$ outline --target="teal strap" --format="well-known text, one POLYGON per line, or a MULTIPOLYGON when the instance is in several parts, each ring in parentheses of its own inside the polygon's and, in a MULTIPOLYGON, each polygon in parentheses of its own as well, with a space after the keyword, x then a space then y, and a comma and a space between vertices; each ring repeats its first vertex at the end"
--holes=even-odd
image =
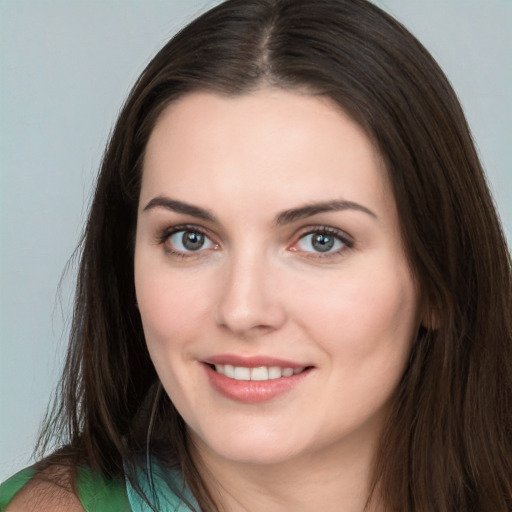
POLYGON ((0 512, 5 512, 7 506, 18 492, 32 479, 36 471, 32 466, 17 473, 4 482, 0 486, 0 512))
POLYGON ((153 512, 156 510, 159 512, 189 512, 200 511, 199 507, 195 499, 182 476, 178 471, 165 470, 153 460, 152 465, 152 484, 149 482, 145 472, 137 468, 137 482, 147 499, 151 502, 151 507, 131 484, 128 478, 126 480, 126 487, 127 493, 133 512, 153 512), (180 497, 176 494, 177 492, 193 506, 193 509, 189 508, 180 497))

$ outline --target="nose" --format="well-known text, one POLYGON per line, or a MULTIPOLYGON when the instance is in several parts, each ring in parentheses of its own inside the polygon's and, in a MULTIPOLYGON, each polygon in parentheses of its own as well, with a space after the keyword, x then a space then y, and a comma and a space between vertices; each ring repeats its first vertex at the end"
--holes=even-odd
POLYGON ((284 324, 286 316, 284 305, 280 297, 277 280, 279 269, 273 268, 263 255, 259 256, 253 253, 231 258, 224 273, 216 311, 216 322, 222 328, 229 331, 239 337, 250 338, 277 330, 284 324))

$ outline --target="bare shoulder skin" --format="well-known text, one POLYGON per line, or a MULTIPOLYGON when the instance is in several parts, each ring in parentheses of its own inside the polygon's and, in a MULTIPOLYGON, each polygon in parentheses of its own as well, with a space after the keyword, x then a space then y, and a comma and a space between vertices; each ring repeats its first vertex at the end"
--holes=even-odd
POLYGON ((73 475, 72 469, 66 466, 53 466, 38 473, 15 497, 9 505, 5 512, 83 512, 83 509, 78 498, 74 492, 72 483, 73 475))

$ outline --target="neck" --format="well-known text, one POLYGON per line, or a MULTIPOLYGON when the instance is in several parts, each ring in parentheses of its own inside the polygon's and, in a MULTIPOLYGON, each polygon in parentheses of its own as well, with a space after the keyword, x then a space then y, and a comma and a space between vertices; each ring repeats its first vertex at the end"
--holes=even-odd
POLYGON ((353 439, 343 443, 327 446, 320 452, 302 454, 289 460, 267 464, 251 463, 228 460, 214 453, 197 438, 191 434, 193 453, 197 468, 221 512, 289 512, 290 510, 304 512, 321 510, 327 512, 379 512, 381 509, 375 497, 369 502, 372 472, 376 443, 358 443, 353 439))

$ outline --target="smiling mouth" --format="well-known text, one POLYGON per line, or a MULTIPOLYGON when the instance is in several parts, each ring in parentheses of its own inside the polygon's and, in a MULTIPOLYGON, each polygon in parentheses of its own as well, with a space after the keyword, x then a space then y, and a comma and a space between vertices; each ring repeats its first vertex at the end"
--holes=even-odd
POLYGON ((270 401, 296 388, 312 373, 314 366, 303 366, 291 361, 281 360, 269 357, 253 357, 246 358, 230 355, 222 355, 213 357, 203 363, 207 377, 213 389, 225 397, 234 401, 247 404, 257 404, 270 401))
POLYGON ((244 381, 266 381, 278 379, 285 377, 291 377, 300 374, 310 367, 303 367, 293 368, 289 367, 269 366, 249 367, 237 366, 226 364, 209 364, 208 366, 218 373, 233 380, 244 381))

